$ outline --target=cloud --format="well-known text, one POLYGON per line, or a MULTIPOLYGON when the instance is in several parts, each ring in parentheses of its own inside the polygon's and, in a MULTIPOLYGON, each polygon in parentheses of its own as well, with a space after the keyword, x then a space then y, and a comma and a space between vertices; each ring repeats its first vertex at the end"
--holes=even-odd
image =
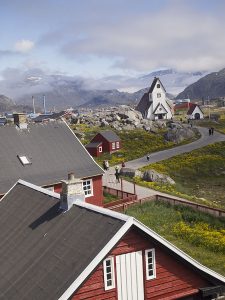
POLYGON ((167 6, 158 11, 151 12, 151 11, 134 14, 129 13, 122 18, 117 20, 113 27, 111 23, 93 25, 85 28, 86 32, 85 38, 81 39, 75 37, 63 45, 61 50, 64 55, 71 59, 94 56, 100 58, 116 59, 115 67, 122 69, 129 69, 144 72, 154 69, 165 67, 173 68, 184 71, 211 70, 215 70, 224 67, 225 63, 225 36, 223 32, 225 25, 225 19, 209 12, 195 10, 190 6, 184 5, 184 1, 171 1, 171 7, 167 6))
POLYGON ((26 53, 32 50, 34 46, 34 42, 33 42, 29 40, 22 39, 22 40, 16 42, 14 46, 15 50, 16 51, 22 53, 26 53))

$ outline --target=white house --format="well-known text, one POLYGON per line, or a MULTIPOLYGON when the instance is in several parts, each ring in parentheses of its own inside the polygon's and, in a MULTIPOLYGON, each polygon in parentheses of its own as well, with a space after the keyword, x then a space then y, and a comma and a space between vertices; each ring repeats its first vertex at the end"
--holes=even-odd
POLYGON ((200 106, 196 104, 192 104, 189 109, 187 113, 187 118, 190 119, 204 119, 204 115, 200 107, 198 107, 200 106))
POLYGON ((169 100, 166 96, 166 91, 160 80, 160 79, 155 77, 150 88, 148 92, 144 94, 138 105, 136 109, 142 113, 143 118, 149 119, 152 120, 167 119, 171 119, 173 117, 173 113, 171 100, 169 100))

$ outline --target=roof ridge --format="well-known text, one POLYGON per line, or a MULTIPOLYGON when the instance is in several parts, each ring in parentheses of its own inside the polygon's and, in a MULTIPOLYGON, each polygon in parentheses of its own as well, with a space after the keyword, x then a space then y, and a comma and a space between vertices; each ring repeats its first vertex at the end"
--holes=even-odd
POLYGON ((51 196, 55 198, 60 199, 60 194, 58 193, 53 192, 48 190, 47 189, 36 185, 28 182, 24 180, 20 179, 19 179, 13 187, 18 184, 20 184, 35 190, 45 194, 51 196))

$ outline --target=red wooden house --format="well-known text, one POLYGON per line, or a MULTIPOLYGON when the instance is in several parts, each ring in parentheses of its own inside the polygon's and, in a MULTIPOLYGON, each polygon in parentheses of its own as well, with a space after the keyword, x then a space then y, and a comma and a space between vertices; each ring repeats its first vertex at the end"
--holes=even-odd
POLYGON ((94 156, 92 157, 97 157, 101 155, 102 155, 102 142, 92 142, 90 143, 85 146, 90 155, 94 156))
POLYGON ((102 131, 97 134, 86 147, 86 148, 91 155, 95 156, 99 156, 102 153, 112 153, 117 151, 121 149, 121 141, 118 135, 114 132, 109 130, 110 131, 102 131), (92 155, 94 154, 96 154, 96 155, 92 155), (100 148, 100 152, 99 150, 100 148))
POLYGON ((102 188, 102 176, 104 172, 100 166, 96 163, 78 139, 74 133, 63 120, 59 120, 46 123, 28 123, 24 114, 15 114, 14 117, 15 124, 0 127, 0 136, 1 140, 0 155, 0 197, 4 195, 13 183, 20 178, 31 182, 38 185, 43 186, 55 192, 61 192, 61 180, 66 179, 68 172, 74 172, 77 176, 83 180, 83 187, 87 202, 102 206, 103 197, 102 188))
POLYGON ((187 300, 208 299, 218 299, 225 291, 225 277, 207 268, 196 261, 134 218, 93 205, 85 203, 80 181, 73 178, 63 182, 63 191, 61 195, 20 180, 15 185, 3 198, 0 204, 0 222, 7 222, 1 227, 0 240, 0 261, 1 265, 0 288, 2 299, 18 300, 39 299, 59 300, 70 299, 108 300, 181 299, 187 300))

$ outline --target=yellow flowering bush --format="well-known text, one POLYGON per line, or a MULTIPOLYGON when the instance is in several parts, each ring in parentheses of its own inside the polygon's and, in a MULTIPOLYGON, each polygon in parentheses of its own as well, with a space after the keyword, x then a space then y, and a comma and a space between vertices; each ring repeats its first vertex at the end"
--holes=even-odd
POLYGON ((173 233, 177 236, 181 238, 186 240, 196 246, 202 245, 207 248, 215 252, 219 251, 225 253, 225 230, 223 229, 218 230, 210 228, 209 224, 203 223, 199 223, 192 225, 192 226, 182 221, 181 221, 174 225, 173 229, 173 233))

